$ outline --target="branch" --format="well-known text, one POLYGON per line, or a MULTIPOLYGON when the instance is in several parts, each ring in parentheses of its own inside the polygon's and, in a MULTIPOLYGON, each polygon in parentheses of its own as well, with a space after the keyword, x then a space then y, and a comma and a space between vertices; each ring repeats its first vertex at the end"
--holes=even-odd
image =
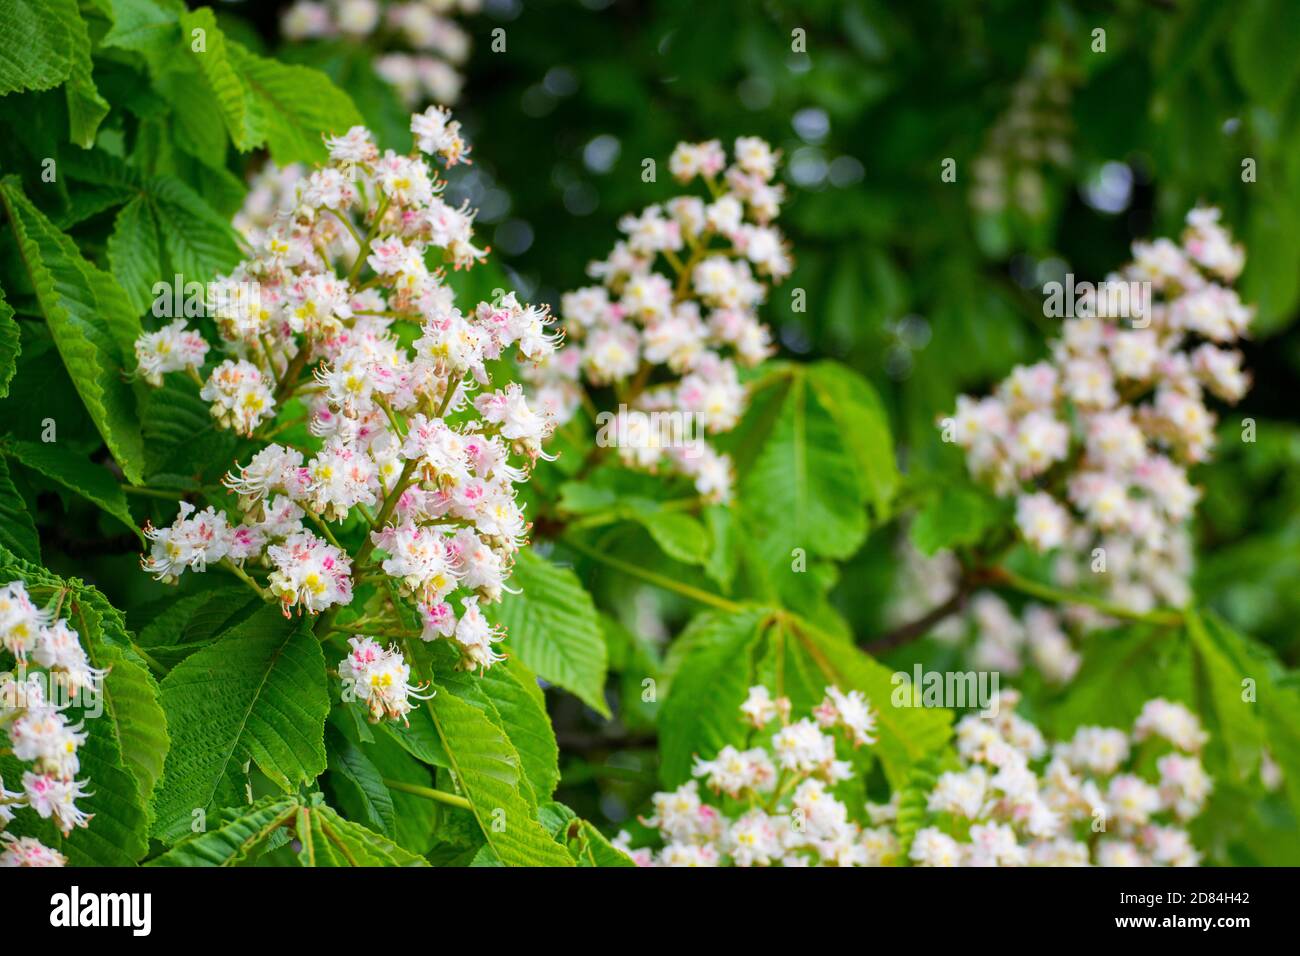
POLYGON ((932 609, 921 617, 897 627, 871 642, 865 645, 865 650, 874 656, 883 655, 907 644, 927 634, 939 623, 964 609, 969 592, 963 580, 948 600, 932 609))

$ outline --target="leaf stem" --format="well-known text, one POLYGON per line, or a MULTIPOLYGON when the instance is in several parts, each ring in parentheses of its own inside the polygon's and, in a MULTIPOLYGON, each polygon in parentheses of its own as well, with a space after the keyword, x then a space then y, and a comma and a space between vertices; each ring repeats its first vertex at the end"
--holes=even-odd
POLYGON ((189 492, 177 490, 176 491, 140 486, 135 486, 123 483, 119 485, 124 493, 173 501, 180 500, 189 492))
POLYGON ((472 806, 469 800, 463 797, 443 791, 395 780, 388 778, 383 778, 383 783, 391 789, 422 797, 449 805, 468 810, 472 810, 472 806))
POLYGON ((602 563, 664 589, 674 592, 703 604, 734 613, 738 613, 746 610, 746 605, 732 601, 721 596, 692 586, 615 557, 604 554, 574 539, 566 537, 563 541, 565 545, 602 563))
POLYGON ((1184 620, 1183 613, 1173 610, 1160 610, 1145 612, 1136 611, 1100 597, 1085 593, 1067 591, 1034 581, 1002 568, 991 568, 985 574, 988 583, 996 587, 1003 587, 1033 597, 1059 604, 1075 604, 1089 606, 1111 617, 1119 619, 1170 627, 1182 626, 1184 620))

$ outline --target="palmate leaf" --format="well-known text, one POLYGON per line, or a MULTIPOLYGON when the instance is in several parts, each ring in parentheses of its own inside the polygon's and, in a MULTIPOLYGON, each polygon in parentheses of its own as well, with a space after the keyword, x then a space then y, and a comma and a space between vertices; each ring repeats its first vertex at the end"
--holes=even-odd
POLYGON ((492 852, 504 865, 527 866, 572 866, 573 862, 568 853, 556 844, 538 822, 536 804, 528 801, 520 789, 528 785, 521 778, 520 758, 505 733, 480 710, 444 688, 435 688, 438 692, 426 705, 431 712, 457 782, 471 804, 474 816, 492 852))
POLYGON ((173 741, 156 801, 156 836, 171 843, 188 833, 195 810, 211 811, 237 802, 241 769, 249 760, 285 791, 312 780, 325 770, 324 723, 330 706, 323 658, 319 643, 304 622, 284 619, 275 607, 267 606, 243 621, 214 644, 187 657, 162 681, 162 699, 173 741))
POLYGON ((607 663, 607 653, 592 600, 572 570, 559 567, 526 549, 518 553, 511 582, 523 594, 506 594, 500 604, 488 606, 485 611, 492 620, 507 628, 507 646, 516 653, 525 665, 543 679, 570 691, 602 715, 610 714, 603 695, 607 663))
POLYGON ((384 837, 342 817, 316 794, 304 800, 295 795, 266 797, 247 806, 226 808, 215 816, 216 826, 184 840, 167 852, 150 862, 150 866, 211 866, 228 867, 255 862, 258 855, 270 846, 271 838, 284 827, 298 842, 297 860, 304 866, 427 866, 428 862, 384 837))
POLYGON ((42 0, 1 0, 0 5, 0 96, 22 90, 49 90, 66 81, 72 70, 72 59, 69 53, 72 42, 65 19, 48 15, 42 0))
POLYGON ((140 333, 139 321, 124 293, 113 279, 83 258, 70 238, 57 230, 26 198, 16 178, 10 176, 0 183, 0 195, 17 241, 23 264, 35 289, 38 302, 76 390, 109 449, 130 481, 137 483, 142 479, 144 454, 135 394, 123 377, 130 364, 134 340, 140 333))
MULTIPOLYGON (((31 833, 65 854, 72 865, 132 865, 147 853, 149 824, 148 798, 169 743, 158 699, 158 688, 128 646, 123 618, 100 593, 77 579, 64 579, 0 550, 0 581, 23 580, 35 600, 44 605, 64 593, 61 613, 77 631, 93 666, 107 668, 99 709, 71 708, 68 715, 75 721, 83 719, 87 740, 80 750, 81 776, 89 780, 91 795, 78 804, 93 816, 87 828, 77 828, 66 839, 46 821, 37 821, 24 812, 9 828, 13 833, 31 833)), ((5 757, 0 767, 7 777, 21 772, 18 762, 5 757)))

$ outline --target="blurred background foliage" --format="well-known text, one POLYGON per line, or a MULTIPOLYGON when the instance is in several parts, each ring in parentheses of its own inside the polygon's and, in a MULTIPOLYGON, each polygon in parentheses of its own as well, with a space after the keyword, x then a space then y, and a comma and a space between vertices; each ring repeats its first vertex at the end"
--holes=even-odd
MULTIPOLYGON (((790 199, 780 222, 793 243, 798 268, 766 309, 786 358, 842 360, 872 380, 888 406, 905 480, 897 512, 926 489, 962 480, 963 464, 934 428, 960 392, 984 390, 1013 367, 1043 355, 1056 322, 1043 316, 1041 287, 1068 272, 1095 281, 1125 261, 1134 238, 1178 233, 1184 212, 1198 202, 1219 205, 1249 254, 1241 295, 1259 307, 1254 339, 1244 349, 1256 386, 1238 408, 1224 412, 1218 458, 1194 474, 1207 493, 1199 510, 1197 597, 1243 632, 1271 646, 1289 669, 1300 665, 1300 438, 1293 394, 1300 359, 1300 5, 1292 0, 908 0, 486 0, 483 13, 460 20, 475 39, 459 113, 474 147, 474 163, 454 177, 454 198, 468 198, 506 278, 529 298, 557 305, 562 291, 588 283, 583 266, 613 246, 618 217, 676 193, 665 164, 675 142, 755 134, 784 150, 790 199), (658 162, 658 182, 642 182, 643 159, 658 162), (1256 442, 1240 440, 1245 418, 1256 420, 1256 442), (806 292, 806 309, 794 310, 795 289, 806 292), (504 50, 492 49, 496 30, 504 30, 504 50)), ((652 706, 639 703, 639 676, 662 668, 662 639, 693 610, 670 596, 648 606, 646 590, 590 565, 581 576, 602 607, 627 607, 624 619, 603 621, 621 699, 620 720, 607 725, 568 694, 549 697, 564 762, 561 800, 611 829, 627 824, 656 786, 652 706)), ((124 529, 52 485, 40 498, 41 527, 60 529, 44 554, 55 571, 90 577, 144 621, 176 598, 136 570, 137 544, 124 529)), ((386 146, 409 148, 406 112, 368 67, 374 51, 346 42, 285 45, 277 34, 282 3, 251 0, 217 4, 222 29, 254 50, 321 68, 347 90, 386 146)), ((897 520, 873 532, 865 548, 840 566, 829 598, 860 639, 880 633, 896 567, 897 520)), ((49 340, 23 342, 24 366, 1 410, 11 421, 40 421, 57 402, 78 403, 49 340)), ((209 172, 203 196, 225 214, 239 205, 238 178, 209 172)), ((1240 836, 1238 860, 1264 859, 1259 827, 1240 836)), ((1053 721, 1067 727, 1087 703, 1086 690, 1053 721)), ((1142 673, 1184 666, 1149 654, 1142 673)), ((1150 691, 1139 674, 1122 690, 1126 700, 1150 691)), ((1081 684, 1106 688, 1114 678, 1085 671, 1081 684)), ((642 535, 621 545, 632 556, 651 547, 642 535)), ((928 652, 923 642, 890 662, 902 664, 928 652)), ((93 429, 68 441, 98 446, 93 429)), ((497 272, 473 281, 498 284, 497 272)))

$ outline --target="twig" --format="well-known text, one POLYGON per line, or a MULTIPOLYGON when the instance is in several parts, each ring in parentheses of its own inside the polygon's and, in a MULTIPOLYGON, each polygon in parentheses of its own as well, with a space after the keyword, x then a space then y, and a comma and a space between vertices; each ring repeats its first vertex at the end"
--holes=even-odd
POLYGON ((865 645, 865 650, 874 655, 885 654, 909 643, 929 633, 936 625, 964 608, 969 592, 960 584, 951 597, 919 618, 897 627, 865 645))

